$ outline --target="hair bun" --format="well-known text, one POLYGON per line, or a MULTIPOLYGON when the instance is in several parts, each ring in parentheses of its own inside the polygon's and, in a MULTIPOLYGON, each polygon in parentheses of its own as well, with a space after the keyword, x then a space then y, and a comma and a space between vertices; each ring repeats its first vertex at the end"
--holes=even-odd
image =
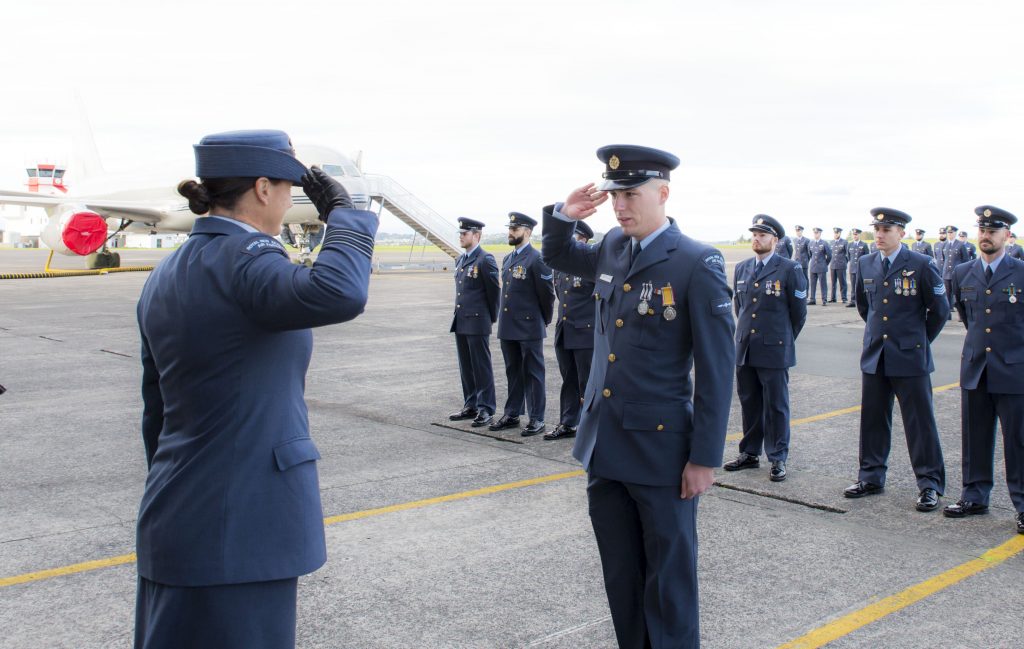
POLYGON ((179 194, 188 199, 190 211, 198 215, 207 214, 210 210, 211 204, 211 200, 209 192, 205 186, 191 179, 187 179, 178 184, 177 190, 179 194))

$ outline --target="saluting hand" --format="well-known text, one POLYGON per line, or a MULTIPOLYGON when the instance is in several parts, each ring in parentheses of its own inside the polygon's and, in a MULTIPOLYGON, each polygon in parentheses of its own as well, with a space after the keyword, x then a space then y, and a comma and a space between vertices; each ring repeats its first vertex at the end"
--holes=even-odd
POLYGON ((713 484, 714 480, 714 468, 702 466, 687 462, 682 473, 682 479, 680 499, 690 499, 703 494, 708 491, 713 484))
POLYGON ((594 182, 582 187, 574 190, 565 201, 561 212, 572 219, 581 220, 593 215, 596 211, 598 206, 607 200, 608 196, 607 192, 597 190, 594 182))
POLYGON ((304 192, 310 199, 317 210, 319 219, 323 222, 327 223, 329 215, 334 208, 352 208, 353 204, 347 191, 341 183, 316 166, 312 166, 301 178, 302 185, 304 192))

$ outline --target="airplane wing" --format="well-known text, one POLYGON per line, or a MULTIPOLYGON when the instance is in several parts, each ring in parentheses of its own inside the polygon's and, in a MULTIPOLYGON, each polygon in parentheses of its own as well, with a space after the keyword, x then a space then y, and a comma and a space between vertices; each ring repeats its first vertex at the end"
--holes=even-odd
POLYGON ((179 211, 179 206, 141 204, 137 201, 119 201, 81 197, 43 196, 35 193, 7 191, 0 193, 0 204, 20 205, 29 207, 52 208, 68 204, 83 206, 99 214, 105 218, 121 218, 153 225, 167 218, 168 212, 179 211))

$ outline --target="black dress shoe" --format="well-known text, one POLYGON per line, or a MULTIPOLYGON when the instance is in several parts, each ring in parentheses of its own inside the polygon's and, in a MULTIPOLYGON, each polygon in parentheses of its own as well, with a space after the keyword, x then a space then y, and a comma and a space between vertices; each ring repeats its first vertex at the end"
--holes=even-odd
POLYGON ((853 302, 851 302, 846 305, 847 308, 853 308, 857 305, 853 302))
POLYGON ((454 421, 459 421, 463 420, 472 419, 476 417, 478 413, 476 409, 468 408, 464 408, 464 409, 455 413, 451 413, 449 416, 449 420, 454 421))
POLYGON ((944 516, 954 518, 961 518, 966 516, 984 514, 988 512, 989 506, 960 499, 956 504, 946 506, 943 510, 944 516))
POLYGON ((555 429, 550 432, 545 434, 543 438, 546 440, 554 440, 568 438, 572 438, 576 436, 576 428, 562 424, 559 424, 555 429))
POLYGON ((809 305, 813 305, 817 302, 815 300, 811 299, 812 300, 808 300, 807 303, 809 305))
POLYGON ((1020 534, 1024 534, 1024 512, 1020 512, 1016 515, 1015 519, 1017 531, 1020 534))
POLYGON ((923 512, 932 511, 937 509, 939 496, 937 492, 934 488, 924 488, 920 493, 916 503, 916 509, 923 512))
POLYGON ((735 460, 725 463, 722 467, 727 471, 735 471, 759 467, 759 458, 760 457, 741 452, 735 460))
POLYGON ((491 413, 484 411, 480 411, 474 419, 471 424, 472 427, 480 427, 491 424, 493 420, 491 413))
POLYGON ((844 496, 848 498, 859 498, 870 495, 881 493, 884 491, 884 486, 872 483, 860 481, 844 489, 844 496))
POLYGON ((545 432, 546 426, 543 421, 530 420, 528 424, 521 432, 521 436, 528 437, 536 435, 545 432))
POLYGON ((489 425, 488 429, 492 431, 496 431, 511 428, 515 428, 519 426, 519 417, 517 416, 502 415, 497 421, 489 425))
POLYGON ((784 461, 774 461, 771 463, 770 476, 770 480, 774 482, 780 482, 785 480, 787 476, 786 466, 784 461))

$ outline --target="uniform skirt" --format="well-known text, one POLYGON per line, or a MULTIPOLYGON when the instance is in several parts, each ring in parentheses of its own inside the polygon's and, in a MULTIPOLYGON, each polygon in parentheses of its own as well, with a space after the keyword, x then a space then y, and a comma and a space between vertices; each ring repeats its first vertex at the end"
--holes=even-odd
POLYGON ((139 577, 136 608, 135 649, 293 649, 295 645, 297 586, 297 578, 263 582, 197 587, 182 587, 165 585, 139 577))

